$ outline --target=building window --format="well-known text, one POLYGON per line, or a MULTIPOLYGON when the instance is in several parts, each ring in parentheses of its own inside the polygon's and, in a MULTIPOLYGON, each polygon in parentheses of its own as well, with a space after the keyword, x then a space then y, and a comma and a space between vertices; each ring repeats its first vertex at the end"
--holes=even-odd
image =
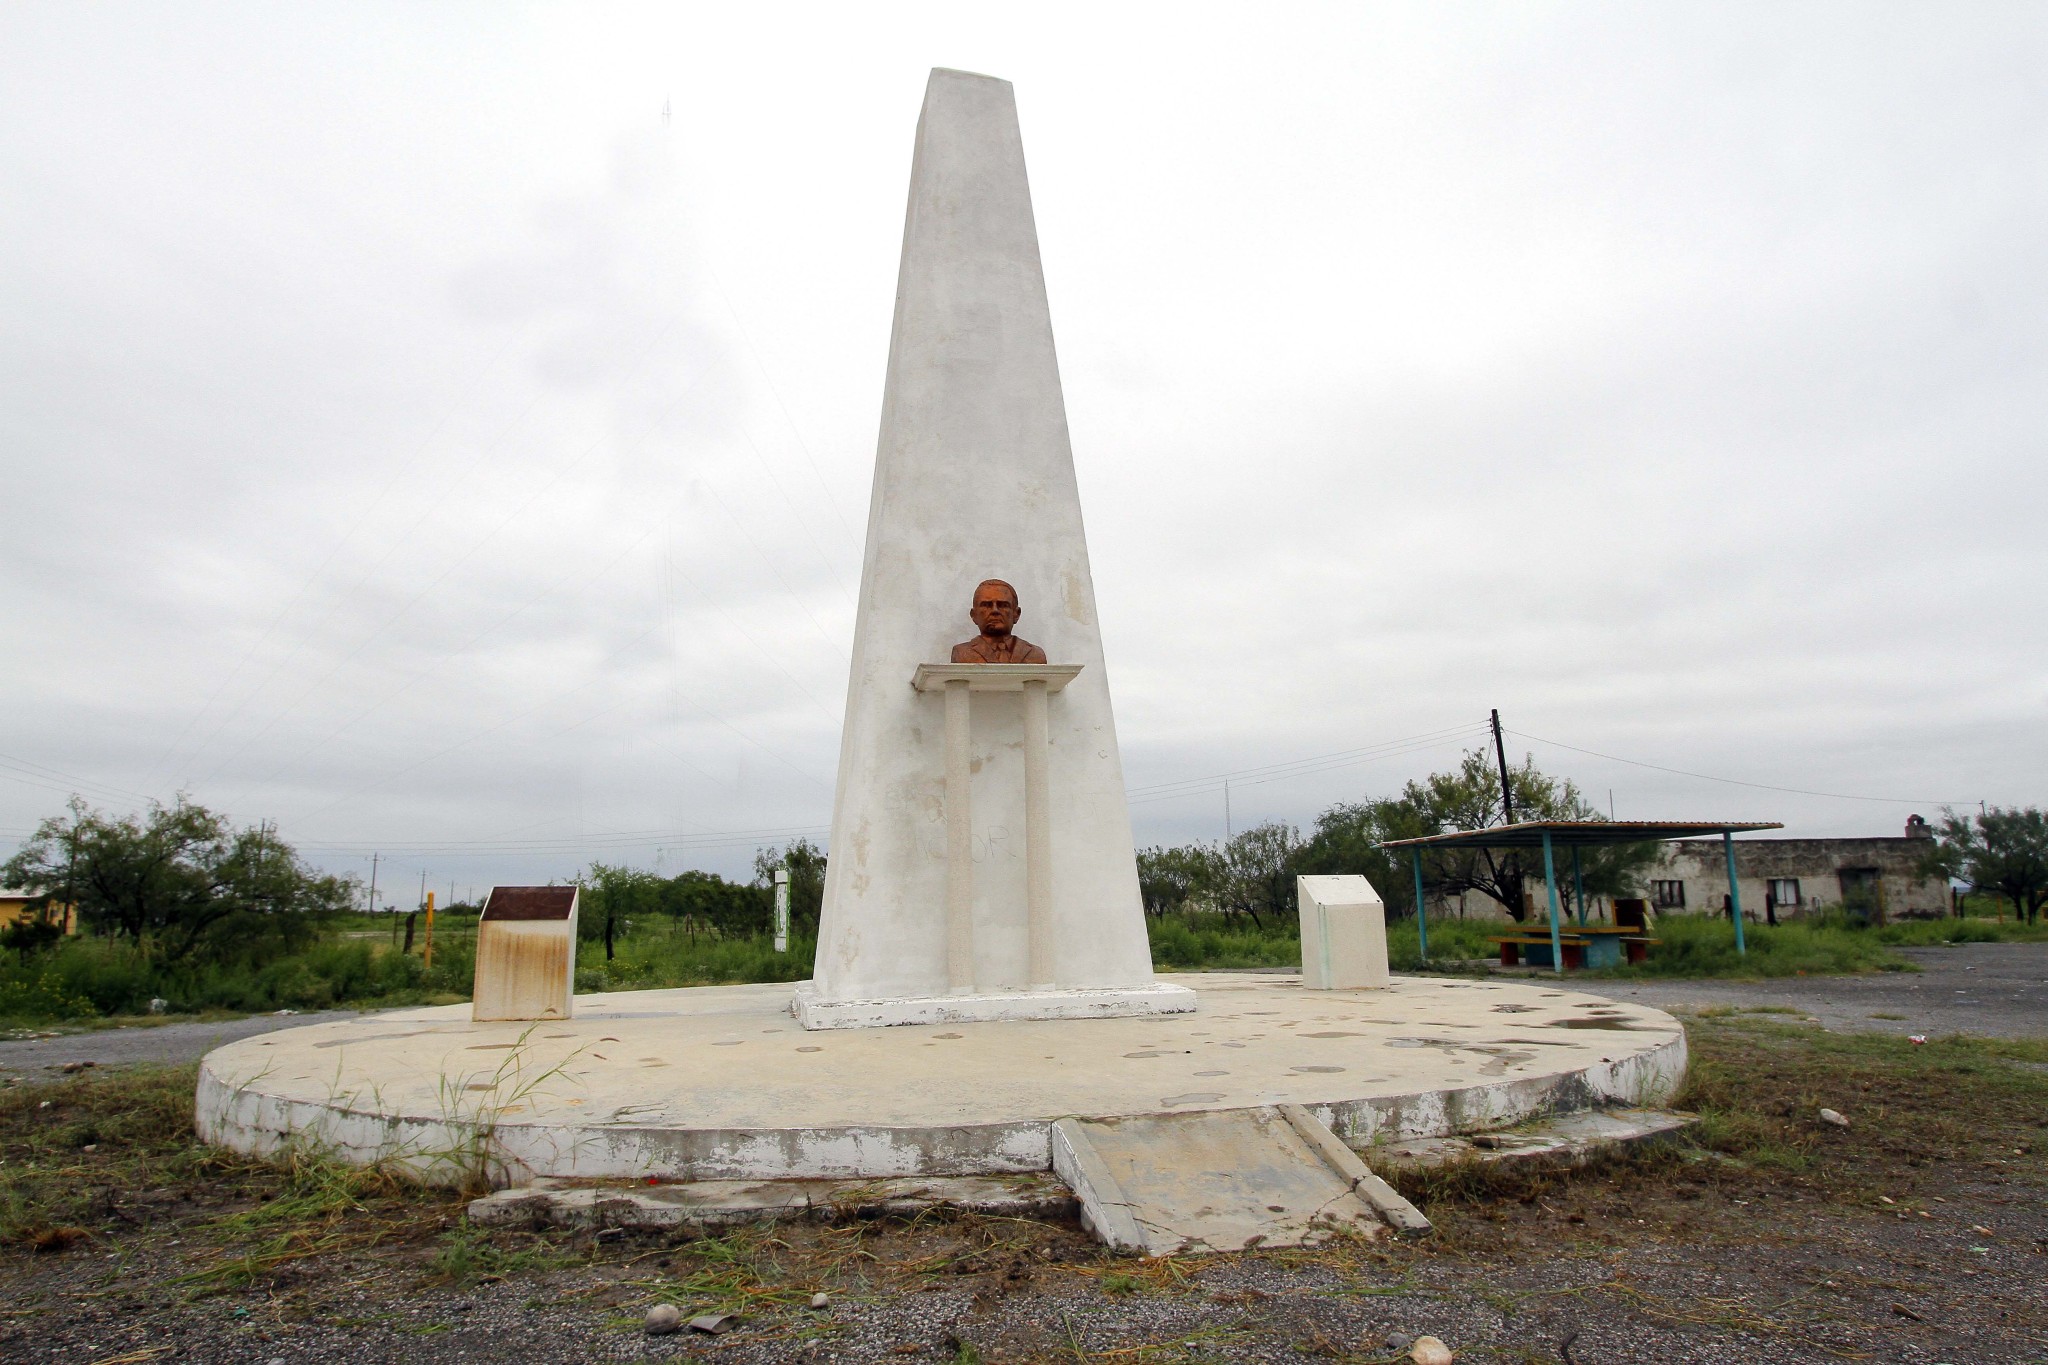
POLYGON ((1685 907, 1684 884, 1682 880, 1655 880, 1653 884, 1653 895, 1655 907, 1659 909, 1681 909, 1685 907))
POLYGON ((1795 907, 1801 904, 1799 879, 1794 878, 1770 879, 1769 886, 1770 894, 1775 904, 1780 907, 1795 907))

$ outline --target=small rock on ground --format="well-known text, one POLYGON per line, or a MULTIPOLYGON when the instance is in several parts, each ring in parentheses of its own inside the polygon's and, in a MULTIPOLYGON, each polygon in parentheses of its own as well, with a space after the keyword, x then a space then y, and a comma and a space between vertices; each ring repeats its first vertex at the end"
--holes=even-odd
POLYGON ((1410 1350, 1410 1360, 1416 1365, 1453 1365, 1454 1355, 1441 1340, 1433 1336, 1426 1335, 1415 1339, 1410 1350))

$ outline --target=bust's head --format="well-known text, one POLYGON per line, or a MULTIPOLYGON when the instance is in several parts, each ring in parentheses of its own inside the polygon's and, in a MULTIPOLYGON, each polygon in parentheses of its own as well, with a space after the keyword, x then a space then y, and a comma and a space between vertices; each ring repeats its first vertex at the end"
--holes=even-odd
POLYGON ((1016 590, 1003 579, 987 579, 978 584, 974 592, 969 617, 983 635, 993 638, 1008 636, 1021 616, 1016 590))

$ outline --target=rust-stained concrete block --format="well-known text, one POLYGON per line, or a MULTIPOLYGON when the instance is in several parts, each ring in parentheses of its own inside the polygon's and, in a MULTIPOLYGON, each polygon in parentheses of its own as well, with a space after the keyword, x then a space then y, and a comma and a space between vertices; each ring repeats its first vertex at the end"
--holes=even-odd
POLYGON ((479 1022, 565 1019, 573 1015, 573 979, 577 930, 578 888, 577 887, 494 887, 486 901, 477 933, 472 1019, 479 1022))

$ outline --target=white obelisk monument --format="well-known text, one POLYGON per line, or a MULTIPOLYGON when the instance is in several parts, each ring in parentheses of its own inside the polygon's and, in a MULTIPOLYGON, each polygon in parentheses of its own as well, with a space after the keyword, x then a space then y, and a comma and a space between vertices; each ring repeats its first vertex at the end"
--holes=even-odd
POLYGON ((1153 977, 1082 518, 1012 87, 1001 79, 942 69, 933 71, 919 119, 876 464, 814 980, 798 988, 795 1013, 807 1028, 1186 1012, 1195 994, 1153 977), (952 646, 977 635, 967 611, 978 584, 993 578, 1014 585, 1022 612, 1015 634, 1044 648, 1047 664, 950 664, 952 646))

